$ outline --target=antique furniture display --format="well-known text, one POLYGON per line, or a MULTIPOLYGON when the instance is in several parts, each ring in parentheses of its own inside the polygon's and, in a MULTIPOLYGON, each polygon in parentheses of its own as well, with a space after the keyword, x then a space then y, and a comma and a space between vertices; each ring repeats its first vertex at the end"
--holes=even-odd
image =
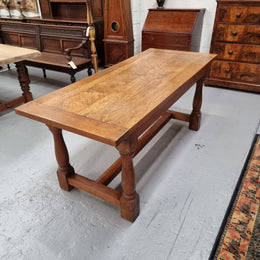
MULTIPOLYGON (((94 67, 94 71, 97 72, 97 55, 100 63, 104 62, 104 46, 103 42, 104 32, 104 23, 102 15, 101 17, 102 9, 100 10, 96 3, 101 3, 101 1, 94 1, 94 6, 89 6, 89 0, 84 2, 84 6, 86 11, 83 21, 79 18, 72 21, 68 19, 65 15, 57 17, 50 13, 51 17, 56 19, 37 19, 31 18, 21 19, 0 19, 0 32, 2 36, 2 42, 8 44, 22 47, 26 47, 40 50, 43 56, 25 61, 27 65, 42 68, 46 77, 45 69, 49 69, 67 73, 71 75, 71 82, 75 82, 75 73, 84 69, 88 69, 88 76, 92 73, 91 68, 94 67), (94 10, 95 17, 92 16, 91 9, 94 10), (59 18, 65 19, 60 20, 59 18)), ((58 2, 70 6, 70 1, 58 2)), ((44 10, 44 4, 41 5, 44 10)))
POLYGON ((203 18, 204 17, 205 9, 160 9, 149 9, 149 11, 144 24, 142 32, 142 51, 151 48, 171 49, 176 50, 195 51, 199 51, 203 18))
POLYGON ((134 43, 132 23, 131 5, 130 0, 105 0, 104 19, 104 37, 105 59, 105 64, 107 67, 113 65, 130 57, 134 55, 134 43))
POLYGON ((136 191, 135 176, 133 158, 160 130, 171 118, 189 122, 189 129, 197 131, 200 127, 203 81, 211 62, 216 55, 168 50, 150 49, 96 74, 21 106, 16 109, 16 113, 44 123, 48 126, 54 137, 56 159, 59 165, 57 173, 61 188, 68 191, 75 187, 90 193, 119 207, 121 211, 121 217, 133 222, 139 214, 139 197, 136 191), (120 158, 99 177, 94 180, 76 174, 69 162, 69 155, 62 134, 62 129, 96 140, 115 147, 120 152, 120 158), (193 103, 193 111, 189 114, 167 110, 191 87, 197 82, 193 103), (107 185, 122 171, 121 180, 123 192, 113 189, 107 185))
POLYGON ((31 101, 33 98, 29 88, 29 78, 27 70, 27 69, 22 61, 28 58, 40 56, 40 51, 30 49, 17 47, 1 44, 0 45, 0 66, 2 66, 11 63, 15 63, 17 69, 19 82, 22 90, 22 96, 11 101, 3 103, 0 102, 0 111, 6 110, 8 108, 22 103, 25 102, 31 101))
POLYGON ((212 37, 210 52, 218 54, 217 59, 213 62, 208 76, 204 84, 208 85, 224 87, 235 89, 257 92, 260 92, 260 1, 249 0, 241 1, 231 0, 227 1, 221 0, 217 0, 217 8, 214 27, 212 37))
MULTIPOLYGON (((83 69, 88 69, 90 75, 92 66, 90 43, 86 37, 86 28, 87 24, 82 22, 58 21, 30 18, 32 19, 24 19, 23 21, 15 20, 0 19, 0 26, 2 34, 3 43, 23 47, 37 49, 42 52, 42 56, 34 59, 30 59, 25 62, 29 66, 33 66, 45 69, 49 69, 67 73, 71 75, 71 82, 75 81, 74 74, 83 69), (73 69, 68 63, 66 51, 71 48, 75 49, 76 46, 82 47, 77 50, 73 51, 69 57, 76 64, 77 68, 73 69)), ((101 60, 103 53, 103 45, 102 41, 103 29, 103 22, 101 22, 96 24, 96 33, 97 37, 96 41, 97 45, 97 52, 101 54, 101 60)))

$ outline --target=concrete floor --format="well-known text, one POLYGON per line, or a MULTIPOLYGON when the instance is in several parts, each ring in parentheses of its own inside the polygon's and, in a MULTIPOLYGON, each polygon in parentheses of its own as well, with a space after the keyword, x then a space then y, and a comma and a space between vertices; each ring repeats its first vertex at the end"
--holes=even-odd
MULTIPOLYGON (((175 121, 170 122, 134 160, 137 178, 137 191, 140 195, 141 213, 137 220, 133 223, 121 219, 119 209, 82 191, 75 189, 69 193, 60 189, 56 177, 56 163, 54 155, 52 136, 44 124, 16 115, 13 108, 0 113, 0 259, 29 259, 38 260, 67 259, 130 260, 134 259, 149 260, 182 260, 186 259, 199 260, 208 259, 212 247, 253 139, 259 127, 260 111, 260 95, 218 88, 204 87, 203 115, 201 129, 197 132, 190 131, 186 123, 175 121)), ((65 131, 64 135, 70 152, 71 162, 77 173, 93 178, 99 176, 118 155, 114 148, 65 131)), ((40 69, 29 68, 31 80, 31 89, 34 99, 69 83, 69 75, 47 71, 48 78, 44 80, 40 69)), ((20 93, 15 71, 0 71, 0 100, 8 100, 20 93)), ((173 106, 176 110, 190 112, 194 88, 173 106)), ((114 188, 120 183, 118 177, 112 184, 114 188)), ((78 73, 77 79, 84 77, 85 73, 78 73)))

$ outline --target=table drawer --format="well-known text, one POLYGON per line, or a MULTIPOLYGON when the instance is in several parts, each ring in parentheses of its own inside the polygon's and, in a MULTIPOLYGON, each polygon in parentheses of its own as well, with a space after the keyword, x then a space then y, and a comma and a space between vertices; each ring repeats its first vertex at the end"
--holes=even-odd
POLYGON ((211 67, 210 76, 212 78, 218 78, 235 81, 244 82, 249 82, 256 83, 260 84, 260 65, 250 64, 250 65, 242 63, 234 62, 225 62, 216 60, 212 63, 211 67))
POLYGON ((235 23, 242 24, 240 23, 253 24, 260 24, 260 7, 246 7, 240 6, 242 7, 227 6, 224 6, 220 7, 217 13, 217 20, 220 22, 231 23, 235 23))
POLYGON ((218 55, 217 59, 224 60, 237 61, 255 63, 260 63, 260 46, 258 45, 252 45, 232 44, 228 44, 216 42, 213 48, 213 53, 219 54, 218 55))
POLYGON ((158 48, 167 49, 184 50, 188 50, 190 49, 191 41, 191 36, 189 35, 168 34, 152 33, 143 33, 142 38, 142 49, 143 51, 149 48, 158 48))
POLYGON ((260 26, 250 25, 233 25, 221 24, 221 23, 217 25, 215 33, 215 40, 217 41, 234 42, 245 43, 256 44, 260 44, 260 26))

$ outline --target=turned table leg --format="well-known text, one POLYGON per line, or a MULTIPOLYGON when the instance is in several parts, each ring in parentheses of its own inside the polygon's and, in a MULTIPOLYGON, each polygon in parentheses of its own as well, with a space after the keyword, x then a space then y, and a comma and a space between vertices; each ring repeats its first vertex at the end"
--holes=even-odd
POLYGON ((197 82, 196 86, 196 90, 194 95, 193 104, 193 110, 190 116, 189 129, 197 131, 200 127, 201 117, 201 111, 200 111, 202 103, 202 91, 204 79, 204 77, 197 82))
POLYGON ((139 196, 136 192, 135 188, 136 184, 135 183, 135 174, 132 160, 134 156, 138 140, 137 137, 133 137, 120 143, 117 148, 120 153, 122 161, 122 170, 121 181, 123 192, 120 201, 121 216, 126 219, 132 222, 138 217, 140 210, 139 200, 139 196))
POLYGON ((49 126, 48 127, 51 132, 52 132, 54 140, 55 153, 58 165, 57 175, 58 177, 59 183, 61 188, 67 191, 69 191, 73 188, 72 186, 68 184, 68 182, 67 178, 72 175, 75 174, 73 167, 70 165, 69 160, 69 156, 67 148, 63 138, 62 131, 61 129, 49 126))
POLYGON ((25 103, 29 101, 33 100, 33 97, 29 87, 30 79, 29 81, 28 71, 26 67, 23 62, 24 61, 20 61, 15 63, 17 69, 19 82, 23 93, 24 101, 25 103))

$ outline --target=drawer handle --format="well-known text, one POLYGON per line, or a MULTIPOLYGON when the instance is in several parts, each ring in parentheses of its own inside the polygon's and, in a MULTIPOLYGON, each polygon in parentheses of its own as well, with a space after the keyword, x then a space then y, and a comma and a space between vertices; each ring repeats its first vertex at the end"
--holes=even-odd
POLYGON ((232 34, 233 36, 237 36, 237 31, 233 31, 232 34))
POLYGON ((236 16, 238 18, 242 17, 241 16, 241 13, 237 13, 236 16))
POLYGON ((154 37, 152 37, 152 42, 154 39, 154 37))
POLYGON ((177 41, 175 42, 180 43, 180 40, 178 39, 175 40, 177 41))
POLYGON ((229 55, 233 55, 233 51, 231 49, 228 53, 229 55))
POLYGON ((230 73, 230 69, 226 69, 225 71, 226 73, 230 73))

